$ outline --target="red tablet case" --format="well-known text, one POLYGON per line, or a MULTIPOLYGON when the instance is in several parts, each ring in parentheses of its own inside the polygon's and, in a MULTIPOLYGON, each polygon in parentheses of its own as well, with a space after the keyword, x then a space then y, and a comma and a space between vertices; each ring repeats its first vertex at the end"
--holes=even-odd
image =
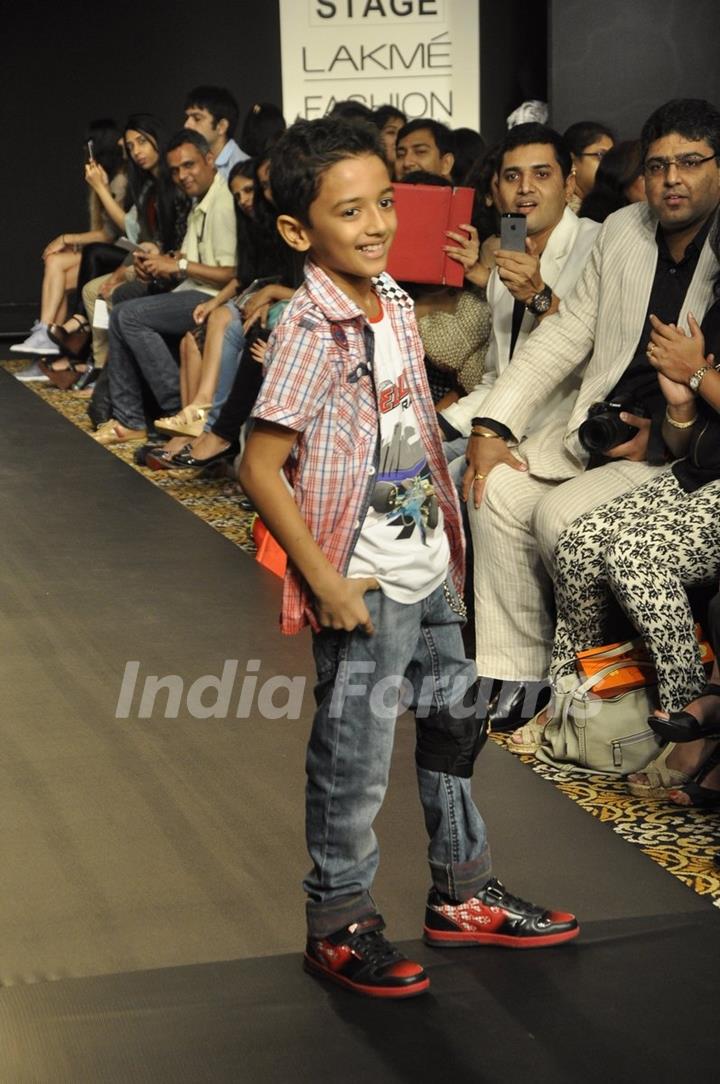
POLYGON ((446 235, 446 230, 458 230, 460 223, 468 224, 471 220, 474 192, 472 188, 399 183, 394 185, 398 229, 390 251, 387 270, 396 280, 423 283, 462 286, 464 278, 464 270, 461 264, 448 256, 442 249, 450 242, 446 235))

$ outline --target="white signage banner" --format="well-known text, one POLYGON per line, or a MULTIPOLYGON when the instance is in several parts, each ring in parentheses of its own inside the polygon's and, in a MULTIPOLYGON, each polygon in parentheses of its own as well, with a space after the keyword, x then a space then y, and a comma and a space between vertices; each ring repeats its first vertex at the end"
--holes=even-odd
POLYGON ((409 118, 430 117, 454 127, 480 128, 479 53, 479 0, 280 0, 283 95, 283 109, 288 123, 299 117, 311 119, 329 114, 337 100, 358 100, 373 109, 388 103, 403 111, 409 118))

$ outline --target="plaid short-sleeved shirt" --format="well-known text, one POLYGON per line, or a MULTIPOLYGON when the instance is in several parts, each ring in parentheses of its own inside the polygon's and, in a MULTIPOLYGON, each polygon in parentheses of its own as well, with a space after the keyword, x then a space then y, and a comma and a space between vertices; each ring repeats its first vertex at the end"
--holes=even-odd
MULTIPOLYGON (((252 416, 297 431, 298 437, 285 469, 301 513, 313 537, 333 566, 345 575, 367 510, 377 468, 378 436, 377 390, 373 378, 373 334, 365 314, 311 261, 306 262, 305 281, 292 300, 270 340, 265 359, 265 377, 252 416)), ((461 593, 464 574, 464 544, 456 492, 450 479, 425 372, 424 354, 414 318, 413 302, 388 274, 383 274, 372 282, 390 319, 398 343, 407 360, 406 374, 450 545, 450 568, 456 589, 461 593)), ((289 563, 284 585, 281 628, 284 633, 293 634, 308 624, 318 630, 311 593, 296 569, 289 563)))

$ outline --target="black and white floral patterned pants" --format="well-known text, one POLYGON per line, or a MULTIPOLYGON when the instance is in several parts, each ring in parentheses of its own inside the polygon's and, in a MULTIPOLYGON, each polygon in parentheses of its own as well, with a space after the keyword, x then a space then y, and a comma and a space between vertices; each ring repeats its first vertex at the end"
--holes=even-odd
POLYGON ((614 595, 645 642, 657 669, 660 704, 667 711, 679 710, 697 695, 706 680, 694 632, 694 621, 684 587, 717 580, 720 569, 720 480, 709 483, 692 493, 684 491, 671 471, 579 517, 562 534, 557 545, 555 589, 558 617, 551 664, 552 680, 573 671, 576 651, 606 643, 605 629, 610 594, 614 595))

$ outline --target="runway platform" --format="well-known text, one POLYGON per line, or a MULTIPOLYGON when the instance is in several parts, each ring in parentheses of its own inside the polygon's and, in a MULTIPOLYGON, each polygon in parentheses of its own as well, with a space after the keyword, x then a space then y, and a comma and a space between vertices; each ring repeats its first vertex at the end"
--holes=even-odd
POLYGON ((312 707, 309 639, 284 639, 276 629, 281 585, 247 555, 73 427, 7 373, 0 372, 2 559, 0 563, 0 807, 3 869, 0 917, 0 1080, 5 1084, 239 1081, 257 1082, 456 1081, 498 1082, 661 1081, 709 1073, 717 1066, 717 967, 720 927, 717 910, 498 746, 489 747, 478 763, 474 789, 490 829, 496 873, 519 895, 577 911, 584 929, 576 943, 544 952, 434 951, 418 942, 427 883, 424 835, 414 781, 412 722, 400 720, 388 799, 377 824, 383 858, 375 893, 392 937, 427 966, 433 983, 429 996, 401 1005, 379 1005, 329 988, 303 974, 303 760, 312 707), (259 690, 281 677, 307 679, 298 719, 269 719, 258 707, 259 690), (152 678, 165 679, 180 702, 165 710, 167 692, 141 702, 152 678), (226 711, 208 678, 231 674, 237 662, 226 711))

